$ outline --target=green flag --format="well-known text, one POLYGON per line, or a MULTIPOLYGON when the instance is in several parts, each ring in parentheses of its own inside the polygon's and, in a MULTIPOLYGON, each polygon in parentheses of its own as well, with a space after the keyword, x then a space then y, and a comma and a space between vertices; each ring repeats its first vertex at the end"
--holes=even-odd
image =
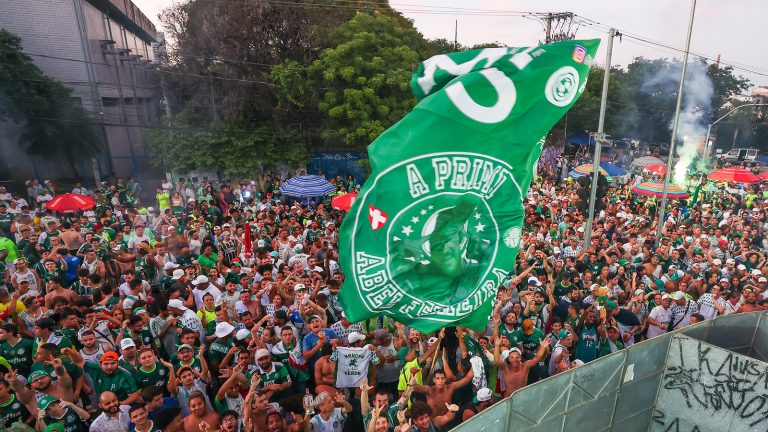
POLYGON ((420 101, 413 111, 375 140, 368 148, 372 172, 342 225, 339 246, 340 260, 346 279, 339 298, 349 320, 354 322, 385 314, 427 333, 450 324, 484 329, 497 288, 513 266, 518 250, 524 213, 522 205, 548 130, 560 119, 583 91, 599 40, 562 42, 529 48, 493 48, 435 56, 422 63, 410 83, 420 101))

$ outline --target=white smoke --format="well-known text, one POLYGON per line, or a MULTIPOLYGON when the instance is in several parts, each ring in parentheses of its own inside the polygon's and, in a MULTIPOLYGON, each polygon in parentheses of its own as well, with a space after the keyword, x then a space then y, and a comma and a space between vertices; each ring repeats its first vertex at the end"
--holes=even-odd
MULTIPOLYGON (((696 157, 703 154, 703 146, 707 128, 706 115, 712 110, 711 103, 714 90, 712 82, 707 73, 708 65, 702 61, 694 60, 688 64, 686 75, 681 109, 676 137, 676 154, 679 158, 675 164, 671 175, 678 186, 685 187, 687 180, 687 170, 696 157)), ((644 83, 644 87, 650 87, 656 89, 662 88, 671 90, 676 94, 679 87, 681 63, 675 63, 669 68, 663 68, 660 72, 644 83)), ((706 169, 705 165, 696 167, 700 170, 706 169)), ((669 126, 672 130, 674 118, 669 126)))

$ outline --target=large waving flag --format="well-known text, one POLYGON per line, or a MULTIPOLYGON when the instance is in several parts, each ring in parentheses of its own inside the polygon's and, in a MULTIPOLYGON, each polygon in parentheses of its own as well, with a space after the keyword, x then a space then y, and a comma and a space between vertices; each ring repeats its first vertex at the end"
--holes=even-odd
POLYGON ((422 63, 410 82, 419 102, 413 111, 375 140, 368 148, 372 173, 341 226, 339 250, 346 280, 341 291, 341 302, 348 319, 353 322, 384 314, 425 332, 453 324, 479 329, 485 328, 496 290, 514 264, 519 246, 524 212, 522 202, 532 179, 534 166, 541 153, 546 134, 582 94, 599 40, 561 42, 537 47, 483 49, 433 57, 422 63))

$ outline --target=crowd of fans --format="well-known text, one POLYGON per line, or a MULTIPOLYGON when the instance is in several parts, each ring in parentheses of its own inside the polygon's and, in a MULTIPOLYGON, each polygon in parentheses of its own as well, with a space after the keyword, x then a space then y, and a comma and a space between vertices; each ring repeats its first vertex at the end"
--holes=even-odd
MULTIPOLYGON (((664 218, 662 239, 655 239, 658 200, 630 194, 631 179, 610 187, 596 216, 592 239, 585 239, 585 216, 579 209, 579 183, 561 177, 575 161, 563 159, 541 168, 525 200, 524 235, 512 275, 501 287, 486 330, 450 327, 426 335, 384 316, 361 322, 348 322, 338 299, 345 278, 339 268, 338 229, 344 215, 324 202, 299 202, 280 195, 277 176, 261 183, 194 184, 183 179, 157 187, 155 202, 144 208, 138 183, 119 180, 90 191, 78 183, 73 192, 95 196, 98 206, 77 216, 44 212, 41 207, 57 193, 48 182, 28 181, 27 197, 0 189, 0 405, 4 425, 46 431, 185 431, 189 432, 314 431, 427 432, 450 429, 526 385, 677 328, 726 314, 763 310, 766 296, 766 188, 731 184, 704 184, 694 200, 673 202, 664 218)), ((359 188, 352 177, 331 179, 341 193, 359 188)))

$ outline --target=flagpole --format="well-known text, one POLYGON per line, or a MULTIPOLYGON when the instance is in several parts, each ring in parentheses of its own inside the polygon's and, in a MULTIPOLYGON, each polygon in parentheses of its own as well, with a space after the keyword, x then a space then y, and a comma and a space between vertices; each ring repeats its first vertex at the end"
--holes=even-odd
POLYGON ((671 140, 670 147, 665 176, 664 186, 657 225, 655 244, 657 248, 660 242, 666 209, 669 182, 672 169, 672 162, 674 155, 678 125, 687 67, 693 25, 696 5, 696 0, 692 0, 691 10, 689 20, 688 31, 686 39, 686 44, 682 66, 681 77, 677 98, 671 140))
POLYGON ((595 150, 593 162, 592 180, 590 198, 587 219, 587 225, 585 229, 584 248, 588 248, 591 243, 592 230, 598 181, 601 149, 601 145, 604 135, 604 127, 607 104, 608 89, 610 76, 611 62, 613 46, 613 40, 616 34, 616 30, 612 27, 609 31, 605 68, 598 127, 595 137, 595 150))

